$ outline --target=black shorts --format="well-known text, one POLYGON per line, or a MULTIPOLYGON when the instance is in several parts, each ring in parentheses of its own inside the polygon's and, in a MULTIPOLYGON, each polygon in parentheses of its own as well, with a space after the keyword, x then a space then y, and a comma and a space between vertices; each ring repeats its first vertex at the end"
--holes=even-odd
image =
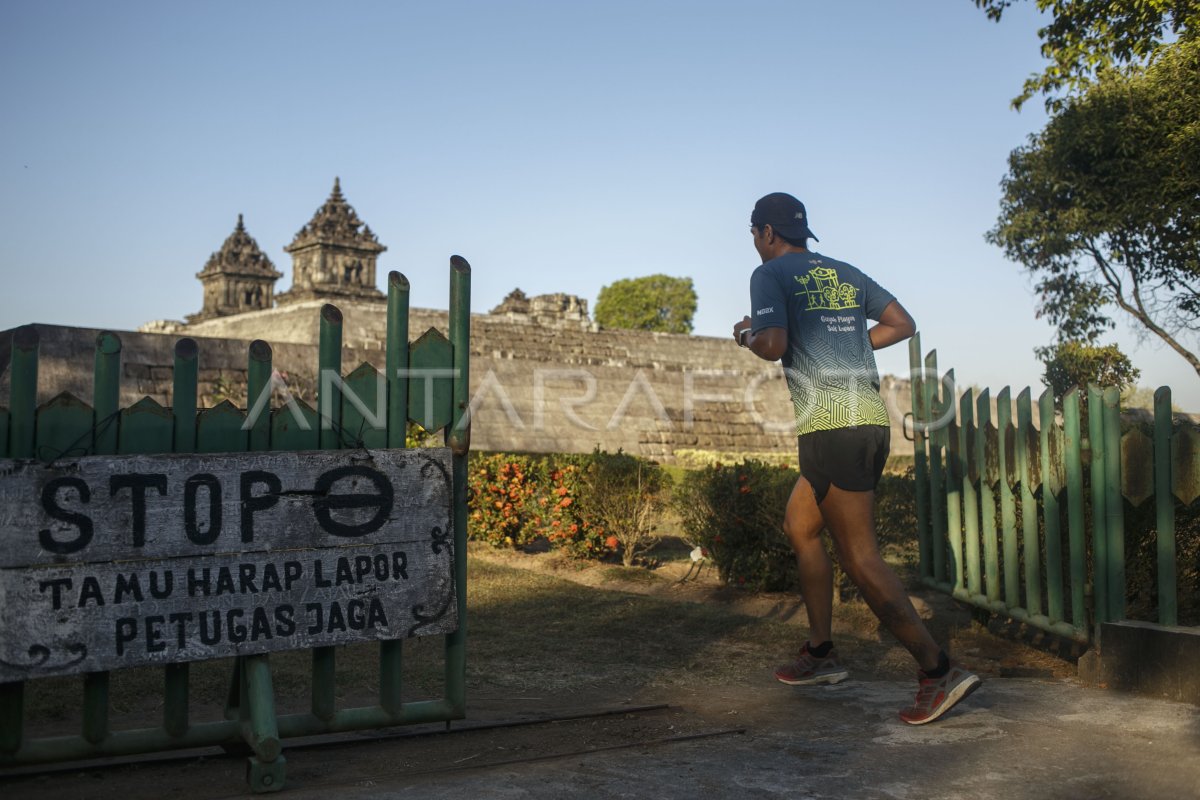
POLYGON ((846 491, 870 491, 875 489, 883 472, 890 448, 891 428, 874 425, 812 432, 798 437, 799 472, 812 486, 818 504, 822 502, 831 484, 846 491))

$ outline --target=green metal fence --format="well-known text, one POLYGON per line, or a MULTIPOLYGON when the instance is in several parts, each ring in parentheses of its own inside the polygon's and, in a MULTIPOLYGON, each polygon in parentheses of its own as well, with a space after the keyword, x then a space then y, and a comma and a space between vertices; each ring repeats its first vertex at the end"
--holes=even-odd
MULTIPOLYGON (((469 445, 468 403, 470 310, 470 266, 457 255, 451 259, 449 339, 432 328, 409 346, 408 280, 398 272, 389 273, 385 375, 365 363, 341 380, 318 381, 318 411, 298 402, 304 426, 289 408, 254 414, 247 430, 247 412, 226 401, 207 409, 197 409, 198 369, 203 360, 203 345, 185 337, 175 345, 172 406, 166 409, 147 397, 125 409, 118 406, 122 343, 114 333, 100 333, 95 348, 93 405, 63 393, 38 408, 38 331, 30 325, 13 332, 10 371, 10 408, 0 410, 0 454, 16 459, 62 460, 85 455, 229 452, 404 447, 408 420, 414 420, 431 433, 442 429, 453 460, 453 557, 458 629, 444 638, 444 696, 439 699, 405 702, 402 698, 402 641, 380 642, 378 703, 366 707, 337 708, 335 688, 336 647, 312 649, 310 711, 277 716, 268 655, 237 657, 224 719, 196 722, 189 711, 189 664, 163 666, 162 721, 158 727, 114 731, 109 724, 109 672, 91 673, 82 676, 82 722, 79 734, 44 738, 27 737, 24 707, 25 682, 0 684, 0 767, 216 745, 251 748, 249 780, 256 792, 282 789, 285 769, 280 740, 292 737, 459 719, 465 715, 466 557, 466 464, 469 445), (374 425, 352 399, 377 397, 378 382, 385 382, 386 426, 374 425)), ((342 375, 342 314, 328 304, 321 310, 318 376, 342 375)), ((247 411, 258 397, 270 396, 273 351, 265 341, 249 345, 247 411)))
MULTIPOLYGON (((922 357, 919 335, 910 340, 913 435, 921 577, 923 582, 979 607, 1084 643, 1092 641, 1098 623, 1127 619, 1127 599, 1134 595, 1155 610, 1147 621, 1169 626, 1179 624, 1181 564, 1177 563, 1176 510, 1192 506, 1200 492, 1200 427, 1173 417, 1169 386, 1155 392, 1153 420, 1123 419, 1116 388, 1068 393, 1059 404, 1048 389, 1035 400, 1029 387, 1013 396, 1007 386, 993 400, 988 389, 956 395, 953 369, 939 374, 935 350, 922 357), (1154 564, 1126 564, 1135 545, 1150 537, 1154 564), (1133 585, 1126 575, 1129 567, 1150 585, 1133 585), (1137 530, 1126 530, 1127 518, 1140 520, 1137 530), (1146 514, 1144 504, 1153 499, 1154 514, 1146 514)), ((1195 606, 1195 574, 1200 564, 1187 564, 1189 606, 1195 606)))

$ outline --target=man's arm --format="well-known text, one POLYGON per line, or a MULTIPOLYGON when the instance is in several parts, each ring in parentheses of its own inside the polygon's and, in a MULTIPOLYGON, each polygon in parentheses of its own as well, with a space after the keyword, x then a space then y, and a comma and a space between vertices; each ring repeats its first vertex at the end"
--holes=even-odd
POLYGON ((868 334, 873 349, 878 350, 910 338, 916 331, 916 326, 914 320, 898 301, 893 300, 884 309, 876 325, 869 329, 868 334))
POLYGON ((761 358, 768 361, 779 361, 785 353, 787 348, 787 329, 779 327, 771 327, 760 330, 757 334, 752 333, 747 336, 747 348, 761 358))

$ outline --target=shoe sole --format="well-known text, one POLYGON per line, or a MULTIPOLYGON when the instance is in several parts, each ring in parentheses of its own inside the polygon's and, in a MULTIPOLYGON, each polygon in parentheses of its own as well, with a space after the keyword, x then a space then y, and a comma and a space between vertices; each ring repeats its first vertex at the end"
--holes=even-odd
POLYGON ((828 684, 836 684, 848 679, 849 675, 848 669, 838 672, 826 673, 808 678, 796 680, 789 680, 776 675, 776 679, 782 683, 793 686, 798 686, 828 684))
POLYGON ((971 675, 968 679, 961 682, 951 690, 946 699, 936 711, 928 717, 920 720, 901 719, 906 723, 912 725, 928 724, 940 718, 956 705, 975 691, 983 683, 977 675, 971 675))

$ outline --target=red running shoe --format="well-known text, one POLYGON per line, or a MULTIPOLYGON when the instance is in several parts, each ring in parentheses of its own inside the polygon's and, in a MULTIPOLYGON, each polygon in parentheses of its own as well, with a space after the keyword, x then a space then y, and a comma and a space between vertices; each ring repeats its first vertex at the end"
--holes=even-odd
POLYGON ((848 671, 841 663, 835 647, 823 658, 817 658, 810 653, 808 648, 810 643, 806 642, 797 660, 777 667, 774 673, 777 680, 789 685, 835 684, 845 680, 849 677, 848 671))
POLYGON ((908 724, 917 725, 934 722, 981 685, 981 679, 972 672, 952 663, 948 672, 942 678, 929 678, 919 675, 919 689, 913 706, 899 711, 902 720, 908 724))

